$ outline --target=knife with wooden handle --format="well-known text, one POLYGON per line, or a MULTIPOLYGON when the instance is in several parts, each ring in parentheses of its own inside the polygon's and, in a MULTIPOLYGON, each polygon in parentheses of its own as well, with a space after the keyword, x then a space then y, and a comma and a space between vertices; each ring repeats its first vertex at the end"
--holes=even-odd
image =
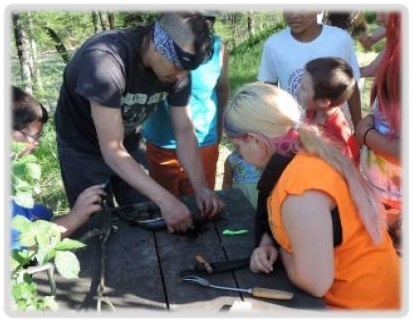
POLYGON ((291 300, 293 297, 293 293, 288 292, 274 289, 273 289, 254 287, 255 288, 248 289, 248 293, 255 297, 267 298, 281 300, 291 300))
POLYGON ((237 292, 248 293, 255 297, 267 298, 279 300, 291 300, 293 297, 293 293, 288 292, 274 289, 261 288, 257 287, 253 288, 240 288, 221 286, 212 284, 206 279, 200 277, 196 275, 189 275, 182 278, 183 281, 191 282, 196 283, 203 286, 217 289, 237 292))

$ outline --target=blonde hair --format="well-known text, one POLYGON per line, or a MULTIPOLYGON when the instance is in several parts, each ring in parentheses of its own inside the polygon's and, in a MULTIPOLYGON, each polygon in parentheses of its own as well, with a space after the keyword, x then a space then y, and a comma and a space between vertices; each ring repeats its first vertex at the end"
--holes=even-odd
POLYGON ((293 132, 298 133, 297 140, 300 147, 309 153, 319 157, 328 163, 343 176, 349 187, 351 197, 357 208, 361 219, 366 229, 374 242, 378 242, 382 239, 383 210, 379 201, 372 188, 362 176, 360 172, 348 158, 344 157, 342 152, 323 136, 322 131, 316 126, 301 122, 302 111, 299 105, 289 93, 272 85, 256 82, 242 87, 234 96, 227 108, 225 114, 225 129, 230 129, 239 133, 255 133, 265 137, 271 142, 276 142, 293 132))

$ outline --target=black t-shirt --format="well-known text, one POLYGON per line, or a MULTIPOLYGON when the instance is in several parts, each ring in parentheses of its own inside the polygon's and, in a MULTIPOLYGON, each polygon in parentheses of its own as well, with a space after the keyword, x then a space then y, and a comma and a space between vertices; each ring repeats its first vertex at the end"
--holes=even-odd
POLYGON ((79 151, 100 154, 96 131, 91 114, 90 100, 104 106, 121 109, 125 136, 134 135, 136 129, 156 107, 158 102, 166 97, 171 106, 184 106, 188 104, 191 86, 189 76, 187 82, 178 89, 174 89, 174 84, 168 84, 160 81, 151 69, 144 68, 141 62, 142 41, 145 35, 153 31, 150 27, 103 32, 93 37, 83 44, 66 67, 55 116, 55 122, 59 140, 63 140, 65 144, 79 151))

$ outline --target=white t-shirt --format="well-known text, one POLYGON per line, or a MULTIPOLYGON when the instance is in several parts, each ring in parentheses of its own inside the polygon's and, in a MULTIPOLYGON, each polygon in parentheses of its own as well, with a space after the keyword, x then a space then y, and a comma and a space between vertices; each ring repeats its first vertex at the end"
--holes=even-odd
MULTIPOLYGON (((291 34, 291 29, 288 27, 281 31, 269 37, 265 42, 258 74, 258 80, 273 83, 279 83, 279 86, 293 95, 296 100, 300 103, 300 91, 303 69, 306 63, 311 60, 322 57, 339 57, 346 61, 353 69, 354 77, 358 80, 360 77, 360 71, 352 40, 349 34, 345 31, 339 28, 322 24, 322 31, 319 36, 312 41, 306 43, 296 40, 291 34)), ((347 104, 343 109, 349 124, 352 124, 347 104)))

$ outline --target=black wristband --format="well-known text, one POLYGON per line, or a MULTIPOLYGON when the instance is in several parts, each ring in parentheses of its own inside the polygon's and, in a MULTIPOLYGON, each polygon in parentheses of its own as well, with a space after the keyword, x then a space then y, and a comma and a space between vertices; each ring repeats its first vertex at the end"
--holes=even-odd
POLYGON ((374 129, 376 128, 372 127, 368 129, 364 132, 363 139, 363 144, 367 146, 368 146, 366 142, 366 138, 368 133, 373 130, 376 130, 374 129))

